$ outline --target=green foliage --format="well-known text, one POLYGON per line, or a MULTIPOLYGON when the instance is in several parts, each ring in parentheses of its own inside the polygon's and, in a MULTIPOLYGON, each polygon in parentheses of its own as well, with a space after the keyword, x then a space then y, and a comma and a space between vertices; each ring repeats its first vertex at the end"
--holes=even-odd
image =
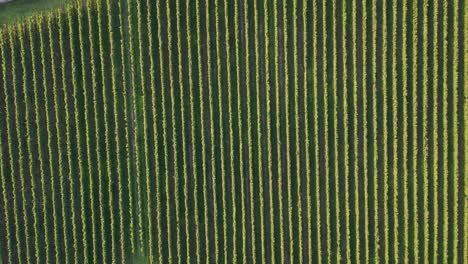
POLYGON ((74 2, 72 0, 14 0, 7 3, 0 3, 0 27, 4 24, 12 24, 28 17, 32 15, 36 15, 39 13, 44 12, 63 7, 68 3, 74 2))
POLYGON ((435 3, 358 1, 201 1, 102 0, 82 2, 3 27, 0 37, 0 243, 0 263, 135 263, 210 262, 216 263, 429 262, 462 262, 467 259, 465 149, 466 85, 465 30, 462 1, 435 3))

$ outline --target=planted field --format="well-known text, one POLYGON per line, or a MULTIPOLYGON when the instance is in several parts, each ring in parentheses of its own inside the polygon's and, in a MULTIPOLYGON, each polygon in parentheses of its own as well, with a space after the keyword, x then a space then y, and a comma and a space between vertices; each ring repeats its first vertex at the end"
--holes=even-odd
POLYGON ((465 1, 345 1, 261 0, 201 1, 102 0, 87 4, 73 5, 5 27, 0 35, 0 262, 11 263, 288 263, 468 262, 468 220, 466 154, 467 22, 465 1))
POLYGON ((0 0, 0 26, 3 26, 3 24, 11 24, 20 21, 20 20, 29 16, 46 12, 54 8, 58 8, 62 7, 67 3, 71 3, 73 0, 0 0))

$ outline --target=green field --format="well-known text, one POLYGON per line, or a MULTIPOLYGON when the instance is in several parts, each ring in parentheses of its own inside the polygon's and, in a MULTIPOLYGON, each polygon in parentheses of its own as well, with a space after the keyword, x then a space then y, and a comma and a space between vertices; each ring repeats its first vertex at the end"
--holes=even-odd
POLYGON ((67 2, 71 2, 71 0, 14 0, 8 3, 0 4, 0 25, 8 23, 13 23, 23 18, 28 17, 32 15, 37 15, 37 13, 46 12, 50 11, 52 9, 63 7, 67 2))
POLYGON ((465 0, 443 1, 404 1, 200 0, 98 0, 79 6, 70 5, 2 28, 0 34, 0 235, 0 258, 5 263, 415 263, 468 263, 468 224, 467 121, 468 23, 465 0))

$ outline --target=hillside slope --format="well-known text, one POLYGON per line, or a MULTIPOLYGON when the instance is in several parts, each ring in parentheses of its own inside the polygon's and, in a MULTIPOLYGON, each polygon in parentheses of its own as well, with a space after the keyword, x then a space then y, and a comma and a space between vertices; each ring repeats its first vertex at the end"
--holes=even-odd
POLYGON ((36 15, 41 12, 49 12, 54 9, 64 7, 66 3, 72 2, 72 0, 4 0, 4 2, 0 1, 0 27, 4 24, 17 22, 21 19, 32 15, 36 15))
POLYGON ((467 66, 465 1, 320 1, 278 0, 188 1, 104 0, 88 5, 72 6, 5 27, 0 34, 0 250, 4 263, 289 263, 468 262, 468 215, 466 171, 466 91, 467 66))

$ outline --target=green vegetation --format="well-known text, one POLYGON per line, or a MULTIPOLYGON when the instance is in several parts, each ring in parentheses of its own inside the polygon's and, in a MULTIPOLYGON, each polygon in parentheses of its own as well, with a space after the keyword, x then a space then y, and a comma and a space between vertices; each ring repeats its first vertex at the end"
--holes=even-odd
POLYGON ((62 7, 64 7, 66 3, 72 2, 74 0, 14 0, 7 3, 0 3, 0 25, 4 24, 17 22, 30 16, 39 13, 48 11, 62 7))
POLYGON ((19 1, 0 6, 0 18, 8 22, 0 32, 0 263, 335 263, 424 262, 449 263, 468 262, 468 220, 466 164, 467 68, 467 20, 464 0, 446 1, 315 1, 125 0, 92 0, 59 8, 59 1, 48 1, 52 10, 19 20, 23 11, 1 15, 24 2, 19 1))

